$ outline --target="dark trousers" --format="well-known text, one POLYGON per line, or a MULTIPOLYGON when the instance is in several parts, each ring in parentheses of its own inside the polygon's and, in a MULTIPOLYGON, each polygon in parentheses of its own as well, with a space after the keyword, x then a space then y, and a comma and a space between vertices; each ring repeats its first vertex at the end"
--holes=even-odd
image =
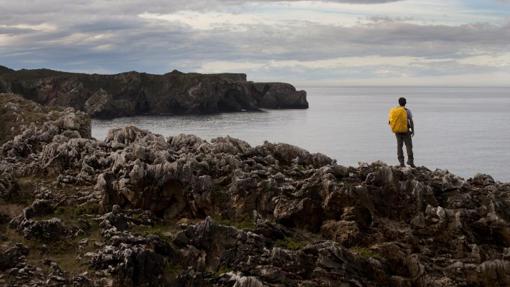
POLYGON ((405 143, 408 159, 408 164, 414 164, 414 159, 412 147, 412 138, 410 133, 396 133, 397 143, 397 153, 398 159, 401 165, 404 165, 404 159, 403 146, 405 143))

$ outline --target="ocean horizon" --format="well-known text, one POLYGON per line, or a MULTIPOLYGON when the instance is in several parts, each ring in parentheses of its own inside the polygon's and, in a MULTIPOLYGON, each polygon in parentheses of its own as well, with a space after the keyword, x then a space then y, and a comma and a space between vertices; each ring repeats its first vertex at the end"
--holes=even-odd
POLYGON ((104 139, 109 129, 128 125, 132 125, 166 136, 174 136, 182 133, 193 134, 208 140, 216 137, 227 136, 242 139, 253 145, 258 145, 266 141, 287 143, 301 147, 311 152, 319 152, 337 160, 338 164, 355 167, 361 162, 383 161, 391 165, 398 164, 396 153, 396 140, 387 123, 388 110, 396 105, 399 97, 406 97, 414 117, 416 134, 413 140, 416 165, 433 169, 446 169, 455 174, 465 178, 471 177, 478 173, 490 174, 498 181, 510 181, 508 169, 510 158, 510 91, 510 87, 441 87, 419 86, 338 86, 334 87, 300 86, 308 92, 309 110, 267 110, 260 112, 227 113, 207 115, 163 116, 140 116, 107 120, 93 119, 92 134, 96 139, 104 139))

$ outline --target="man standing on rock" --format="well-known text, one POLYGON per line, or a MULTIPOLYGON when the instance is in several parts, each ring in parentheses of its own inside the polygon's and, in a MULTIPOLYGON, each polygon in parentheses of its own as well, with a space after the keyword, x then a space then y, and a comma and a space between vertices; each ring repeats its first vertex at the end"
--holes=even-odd
POLYGON ((402 97, 398 99, 399 106, 392 108, 389 113, 389 124, 393 132, 395 133, 397 141, 397 153, 399 162, 401 167, 405 167, 404 160, 403 145, 405 144, 407 152, 408 159, 407 164, 414 168, 414 159, 412 147, 412 138, 414 135, 414 124, 411 111, 406 107, 406 99, 402 97))

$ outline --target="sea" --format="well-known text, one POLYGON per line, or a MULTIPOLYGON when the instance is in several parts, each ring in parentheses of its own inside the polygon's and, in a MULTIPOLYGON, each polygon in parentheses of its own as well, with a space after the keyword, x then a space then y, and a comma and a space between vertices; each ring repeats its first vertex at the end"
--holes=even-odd
POLYGON ((382 161, 392 165, 398 165, 395 137, 388 125, 388 110, 396 105, 399 97, 407 98, 407 107, 412 111, 416 130, 413 142, 416 165, 433 169, 445 169, 466 179, 480 173, 491 174, 497 181, 510 182, 510 88, 494 87, 487 88, 459 87, 298 87, 307 91, 310 108, 306 110, 266 110, 262 112, 247 112, 189 116, 143 116, 105 120, 93 120, 92 135, 98 139, 105 139, 109 129, 131 125, 167 136, 182 134, 194 134, 207 140, 226 135, 244 140, 254 146, 262 144, 266 141, 277 143, 288 143, 304 148, 311 152, 319 152, 337 160, 338 164, 355 167, 364 162, 382 161))

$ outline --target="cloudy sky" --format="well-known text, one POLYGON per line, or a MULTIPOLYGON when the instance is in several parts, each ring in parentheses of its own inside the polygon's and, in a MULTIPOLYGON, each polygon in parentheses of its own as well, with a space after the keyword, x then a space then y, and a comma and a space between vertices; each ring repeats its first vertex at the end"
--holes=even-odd
POLYGON ((133 70, 155 73, 165 73, 174 69, 190 72, 246 72, 251 80, 279 80, 304 85, 449 85, 510 86, 510 0, 392 0, 280 1, 264 0, 252 1, 230 0, 112 0, 108 1, 90 0, 0 0, 0 64, 16 69, 44 67, 70 71, 112 73, 133 70))

